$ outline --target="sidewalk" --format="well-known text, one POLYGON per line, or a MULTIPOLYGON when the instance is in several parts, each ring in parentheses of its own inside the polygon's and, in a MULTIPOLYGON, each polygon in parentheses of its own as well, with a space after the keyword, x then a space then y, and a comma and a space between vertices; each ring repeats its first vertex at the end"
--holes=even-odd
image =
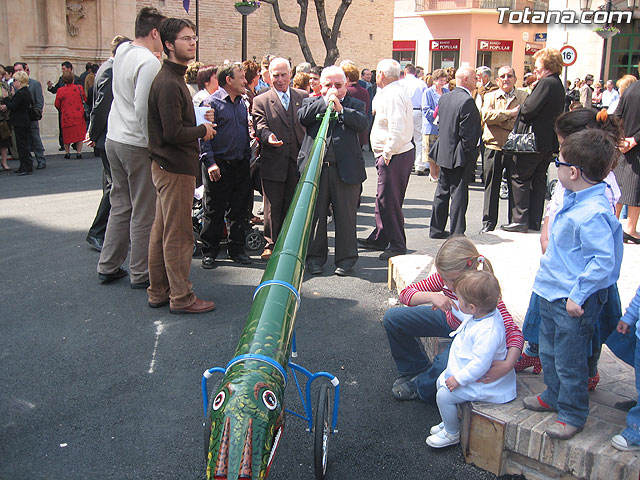
MULTIPOLYGON (((600 382, 595 392, 590 393, 591 413, 584 431, 566 443, 549 439, 543 432, 554 416, 546 414, 533 414, 522 409, 521 398, 532 393, 540 393, 544 388, 542 376, 529 373, 518 374, 518 399, 506 405, 496 405, 479 402, 468 404, 462 409, 463 421, 463 450, 466 460, 497 475, 510 474, 524 475, 528 479, 573 478, 606 479, 638 479, 640 471, 640 455, 620 452, 610 446, 610 438, 623 429, 626 413, 613 407, 618 402, 636 398, 633 369, 615 357, 605 345, 599 364, 600 382)), ((528 307, 533 281, 538 268, 540 256, 539 233, 524 234, 496 231, 482 235, 468 235, 483 256, 490 260, 501 286, 504 301, 517 323, 521 326, 528 307)), ((412 282, 418 281, 431 274, 434 255, 442 243, 430 241, 428 246, 412 255, 392 258, 389 264, 389 286, 400 289, 412 282)), ((625 244, 621 274, 618 282, 623 312, 636 292, 640 279, 635 269, 640 263, 640 246, 625 244)), ((435 342, 425 342, 425 348, 433 354, 439 347, 435 342)))

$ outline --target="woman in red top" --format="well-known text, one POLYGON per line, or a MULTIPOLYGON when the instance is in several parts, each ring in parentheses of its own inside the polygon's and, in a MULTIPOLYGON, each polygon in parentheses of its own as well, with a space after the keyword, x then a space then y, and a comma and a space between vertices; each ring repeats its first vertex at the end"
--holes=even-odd
POLYGON ((57 90, 55 102, 55 107, 61 112, 61 124, 65 154, 64 159, 70 159, 70 145, 73 144, 76 151, 76 158, 82 158, 82 149, 83 143, 86 133, 86 126, 84 114, 84 102, 86 102, 86 97, 82 86, 73 84, 74 79, 72 72, 65 72, 62 77, 63 81, 65 85, 57 90))
MULTIPOLYGON (((424 401, 434 403, 436 388, 435 381, 446 366, 449 353, 448 349, 436 356, 432 365, 421 347, 418 337, 439 337, 448 338, 450 333, 456 330, 461 323, 450 311, 456 307, 457 298, 452 289, 458 277, 465 271, 481 268, 493 273, 490 262, 479 254, 472 242, 464 236, 450 238, 443 244, 435 258, 436 273, 417 283, 409 285, 400 294, 400 301, 411 308, 391 308, 384 314, 384 324, 393 357, 400 375, 392 385, 392 395, 399 400, 412 400, 418 398, 424 401)), ((522 351, 524 340, 520 330, 513 320, 502 300, 496 306, 504 321, 508 356, 502 361, 495 361, 490 369, 479 382, 490 383, 500 378, 513 369, 522 351)))

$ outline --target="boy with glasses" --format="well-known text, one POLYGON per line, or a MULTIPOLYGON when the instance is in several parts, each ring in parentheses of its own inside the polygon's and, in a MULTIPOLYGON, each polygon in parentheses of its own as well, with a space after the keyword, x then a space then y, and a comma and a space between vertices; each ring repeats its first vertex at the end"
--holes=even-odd
POLYGON ((622 256, 622 230, 603 191, 607 188, 603 180, 609 172, 614 157, 618 154, 615 139, 606 132, 594 129, 586 129, 566 137, 561 147, 560 159, 556 161, 559 180, 566 190, 562 208, 557 213, 552 227, 548 246, 535 280, 533 290, 540 298, 540 356, 547 388, 542 394, 526 397, 523 402, 526 409, 545 412, 558 412, 557 421, 545 430, 551 438, 569 439, 584 428, 589 410, 587 385, 588 373, 587 358, 595 323, 607 298, 607 287, 618 280, 622 256))

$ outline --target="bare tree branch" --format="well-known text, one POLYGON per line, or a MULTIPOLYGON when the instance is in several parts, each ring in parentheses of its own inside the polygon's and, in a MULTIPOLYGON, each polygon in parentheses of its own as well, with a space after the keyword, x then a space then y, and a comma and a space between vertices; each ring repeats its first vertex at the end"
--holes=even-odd
POLYGON ((280 29, 286 32, 294 34, 297 36, 301 49, 306 61, 313 65, 317 65, 314 59, 306 37, 306 23, 308 11, 308 0, 296 0, 300 7, 300 14, 297 28, 286 24, 282 18, 279 6, 279 0, 263 0, 263 2, 272 6, 276 20, 280 29))
POLYGON ((329 28, 325 10, 325 0, 314 0, 318 20, 321 34, 327 53, 325 59, 325 65, 333 65, 339 56, 339 51, 337 45, 340 31, 340 27, 347 10, 351 4, 353 0, 342 0, 337 10, 334 20, 332 28, 329 28))

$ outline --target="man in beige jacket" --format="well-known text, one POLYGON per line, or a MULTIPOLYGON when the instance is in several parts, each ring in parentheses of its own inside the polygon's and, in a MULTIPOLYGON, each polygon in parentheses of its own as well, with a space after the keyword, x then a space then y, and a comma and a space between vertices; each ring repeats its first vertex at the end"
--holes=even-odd
MULTIPOLYGON (((513 164, 513 157, 503 153, 501 149, 514 126, 519 109, 528 95, 525 91, 515 89, 516 77, 514 69, 510 66, 504 66, 499 69, 497 81, 499 88, 485 94, 482 110, 483 134, 482 138, 485 146, 483 161, 483 172, 485 189, 484 198, 482 234, 494 230, 497 224, 498 216, 499 194, 503 169, 507 170, 507 184, 510 185, 510 174, 513 164)), ((509 203, 511 208, 512 197, 510 192, 509 197, 509 203)))

